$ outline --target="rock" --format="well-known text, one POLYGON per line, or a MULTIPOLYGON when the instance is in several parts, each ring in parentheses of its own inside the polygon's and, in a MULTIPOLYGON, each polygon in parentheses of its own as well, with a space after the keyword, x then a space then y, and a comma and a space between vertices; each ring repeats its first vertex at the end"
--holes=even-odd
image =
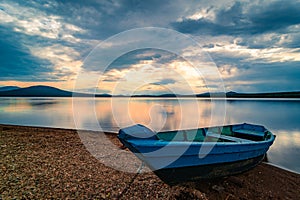
POLYGON ((221 192, 225 190, 225 188, 221 186, 215 185, 214 186, 213 184, 212 189, 218 192, 221 192))

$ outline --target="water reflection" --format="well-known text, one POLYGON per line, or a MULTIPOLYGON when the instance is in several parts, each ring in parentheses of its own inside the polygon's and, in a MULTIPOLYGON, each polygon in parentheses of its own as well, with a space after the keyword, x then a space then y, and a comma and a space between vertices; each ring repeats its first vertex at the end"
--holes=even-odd
POLYGON ((276 133, 277 137, 275 142, 268 152, 268 161, 272 163, 274 163, 278 165, 300 173, 300 160, 299 162, 300 154, 300 129, 292 131, 281 130, 277 130, 276 133))
POLYGON ((237 123, 245 121, 264 125, 275 130, 292 130, 300 128, 299 121, 300 123, 300 101, 291 99, 290 101, 286 100, 253 100, 247 101, 243 100, 237 101, 238 100, 232 101, 228 101, 227 106, 227 116, 232 123, 237 123))
MULTIPOLYGON (((197 101, 190 99, 183 99, 179 100, 175 99, 152 99, 151 101, 148 99, 135 99, 117 98, 119 99, 97 100, 95 104, 95 111, 99 122, 102 128, 112 128, 116 132, 120 127, 124 127, 139 123, 147 126, 156 131, 164 130, 185 129, 196 128, 202 126, 207 126, 212 125, 211 114, 212 104, 208 101, 197 101)), ((225 116, 220 116, 221 119, 225 116)))
POLYGON ((4 111, 9 112, 22 112, 35 109, 43 109, 48 108, 52 105, 54 106, 59 103, 59 101, 54 99, 34 99, 14 98, 2 98, 0 104, 0 106, 4 111))
POLYGON ((64 98, 57 99, 45 98, 0 98, 0 123, 7 124, 30 125, 37 126, 56 127, 69 128, 73 128, 74 126, 73 118, 71 114, 72 112, 71 102, 70 99, 64 98))
MULTIPOLYGON (((196 100, 190 99, 144 99, 134 98, 129 101, 125 98, 101 98, 95 99, 82 98, 74 99, 73 103, 71 98, 0 98, 0 123, 7 124, 29 125, 68 128, 74 128, 94 130, 98 130, 99 124, 104 130, 117 132, 119 128, 133 124, 140 123, 148 126, 155 130, 169 130, 190 128, 203 127, 217 124, 212 124, 211 109, 221 102, 200 99, 196 100), (76 127, 74 121, 73 114, 78 118, 76 127), (75 109, 71 106, 74 103, 75 109)), ((220 121, 225 120, 225 124, 231 124, 247 122, 264 125, 277 136, 275 142, 268 153, 268 158, 270 162, 300 172, 300 100, 230 100, 227 103, 227 111, 225 119, 221 116, 213 116, 220 121)))

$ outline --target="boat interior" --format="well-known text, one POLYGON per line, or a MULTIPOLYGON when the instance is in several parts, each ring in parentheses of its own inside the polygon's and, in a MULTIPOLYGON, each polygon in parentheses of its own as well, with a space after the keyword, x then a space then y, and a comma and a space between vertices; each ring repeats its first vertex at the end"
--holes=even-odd
POLYGON ((272 134, 266 129, 263 126, 247 124, 230 125, 217 127, 204 128, 185 130, 170 131, 162 132, 158 132, 156 135, 159 140, 168 141, 178 141, 201 142, 231 142, 242 143, 253 142, 264 141, 270 139, 272 134))

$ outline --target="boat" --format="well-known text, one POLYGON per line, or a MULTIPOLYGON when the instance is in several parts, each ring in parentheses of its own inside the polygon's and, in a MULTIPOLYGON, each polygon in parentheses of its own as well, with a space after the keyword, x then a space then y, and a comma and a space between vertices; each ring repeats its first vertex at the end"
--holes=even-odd
POLYGON ((263 126, 245 123, 231 125, 182 130, 178 130, 159 132, 155 132, 143 125, 139 124, 120 129, 118 135, 118 139, 145 164, 162 180, 170 185, 174 185, 182 182, 195 181, 201 179, 208 179, 228 176, 244 172, 254 167, 263 160, 269 148, 273 143, 276 136, 263 126))

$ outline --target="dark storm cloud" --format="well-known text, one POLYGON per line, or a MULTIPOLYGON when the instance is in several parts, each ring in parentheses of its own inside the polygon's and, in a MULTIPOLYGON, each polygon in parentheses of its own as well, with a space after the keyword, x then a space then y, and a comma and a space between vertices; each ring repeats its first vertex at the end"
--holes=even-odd
MULTIPOLYGON (((40 2, 32 1, 19 2, 23 5, 35 7, 49 14, 62 16, 65 22, 74 24, 88 31, 84 34, 77 33, 78 37, 90 39, 105 39, 110 36, 129 29, 148 26, 161 26, 165 27, 170 21, 175 18, 178 13, 183 12, 182 7, 172 1, 150 0, 152 1, 134 0, 110 1, 103 1, 99 0, 94 1, 88 0, 86 1, 76 0, 70 1, 38 1, 40 2)), ((184 5, 184 2, 180 3, 184 5)))
MULTIPOLYGON (((213 49, 219 45, 229 45, 234 43, 244 50, 282 48, 284 52, 293 52, 283 48, 291 48, 299 52, 300 44, 300 28, 295 25, 300 25, 300 2, 291 0, 283 1, 230 1, 225 0, 207 1, 165 1, 155 0, 151 1, 135 0, 112 1, 92 0, 83 1, 79 0, 55 0, 51 1, 45 0, 37 1, 32 0, 22 1, 3 1, 0 5, 0 12, 6 13, 6 7, 1 5, 10 4, 14 11, 8 14, 16 16, 17 20, 26 22, 28 15, 22 15, 24 8, 30 8, 33 12, 37 12, 36 17, 37 23, 44 22, 39 20, 41 16, 46 18, 54 16, 56 24, 63 26, 58 31, 57 37, 51 38, 39 33, 51 33, 42 29, 30 34, 17 22, 6 19, 0 20, 0 49, 1 57, 0 80, 7 80, 35 81, 48 80, 55 81, 62 80, 73 72, 58 71, 53 61, 62 59, 66 55, 72 59, 81 60, 101 41, 120 32, 133 28, 152 26, 168 28, 172 28, 195 37, 202 35, 212 38, 210 43, 205 44, 204 48, 213 49), (41 49, 53 46, 60 48, 68 47, 66 54, 62 53, 55 58, 44 56, 39 57, 31 51, 37 46, 41 49), (201 11, 208 15, 199 19, 191 18, 191 16, 201 11), (72 31, 65 27, 69 25, 74 25, 83 31, 72 31), (65 34, 74 37, 74 41, 62 39, 65 34), (214 39, 223 37, 226 39, 218 44, 214 39), (73 50, 76 54, 72 56, 68 50, 73 50), (21 28, 17 32, 15 28, 21 28)), ((210 53, 218 66, 227 65, 236 67, 239 71, 234 77, 226 78, 228 84, 237 83, 233 86, 238 90, 247 91, 272 90, 295 90, 298 86, 300 74, 298 61, 277 63, 263 58, 253 58, 249 53, 235 55, 224 47, 224 51, 210 53), (249 85, 242 87, 237 81, 248 81, 249 85)), ((181 59, 175 55, 155 50, 143 50, 134 52, 130 52, 120 57, 111 64, 109 69, 122 69, 129 68, 144 61, 154 61, 162 66, 173 60, 181 59)), ((173 80, 162 80, 160 84, 171 84, 173 80)))
POLYGON ((163 50, 157 49, 152 49, 148 48, 150 49, 140 49, 129 52, 128 53, 121 56, 112 63, 111 64, 107 69, 108 71, 112 69, 121 69, 128 68, 133 65, 145 62, 146 61, 155 61, 156 64, 160 64, 162 65, 167 63, 175 59, 179 59, 178 56, 172 53, 163 50))
POLYGON ((297 83, 300 83, 300 67, 299 69, 300 62, 287 62, 283 63, 279 62, 277 63, 273 63, 271 67, 269 64, 261 63, 252 64, 254 63, 248 63, 249 66, 247 70, 242 71, 240 75, 225 80, 225 84, 229 85, 231 83, 237 83, 241 81, 246 83, 233 84, 232 87, 235 91, 248 92, 259 92, 282 91, 299 91, 299 87, 297 83))
POLYGON ((112 63, 109 68, 124 68, 123 65, 129 66, 131 65, 140 63, 142 61, 148 61, 160 58, 161 56, 161 55, 153 50, 147 49, 139 49, 141 50, 137 50, 129 52, 128 53, 121 56, 112 63))
POLYGON ((300 3, 296 1, 277 1, 272 3, 266 4, 266 2, 261 2, 261 4, 250 6, 246 3, 238 2, 228 9, 224 8, 219 11, 216 11, 216 18, 214 21, 204 18, 196 20, 192 19, 184 19, 183 21, 171 23, 176 30, 186 33, 197 34, 222 35, 243 35, 260 34, 270 32, 283 32, 290 26, 295 25, 300 23, 300 3))
POLYGON ((249 14, 250 12, 250 20, 252 23, 255 30, 251 33, 261 33, 273 31, 282 31, 286 28, 292 25, 295 25, 300 23, 300 2, 294 1, 277 1, 275 2, 270 4, 266 6, 262 6, 258 5, 253 8, 255 9, 250 9, 249 14))
POLYGON ((30 50, 21 43, 21 36, 16 34, 10 34, 11 32, 4 27, 0 26, 0 31, 1 35, 0 40, 0 61, 1 65, 0 70, 0 76, 1 80, 15 80, 30 81, 34 81, 38 77, 36 81, 42 81, 52 78, 50 77, 46 77, 45 74, 47 72, 51 72, 54 70, 50 67, 50 63, 46 60, 41 59, 36 57, 31 54, 30 50))
POLYGON ((229 77, 223 76, 224 83, 226 87, 229 90, 240 92, 264 92, 287 91, 298 91, 299 89, 298 83, 300 82, 300 61, 272 62, 267 62, 262 59, 252 60, 248 60, 243 56, 223 56, 220 54, 211 53, 212 58, 218 67, 221 68, 225 65, 233 65, 228 69, 236 68, 237 71, 233 74, 228 73, 229 77))

